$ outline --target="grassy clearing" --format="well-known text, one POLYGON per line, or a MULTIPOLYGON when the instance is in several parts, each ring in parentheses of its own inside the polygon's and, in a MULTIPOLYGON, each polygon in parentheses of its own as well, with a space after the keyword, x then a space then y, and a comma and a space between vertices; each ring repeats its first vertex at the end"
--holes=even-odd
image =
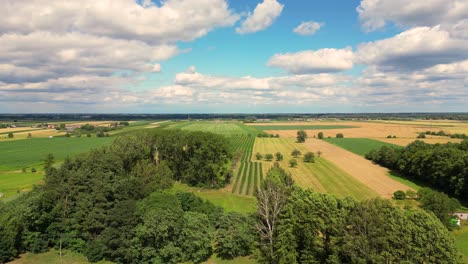
POLYGON ((338 146, 359 155, 363 156, 372 150, 377 149, 383 146, 389 146, 401 148, 401 146, 366 138, 327 138, 326 141, 330 143, 338 146))
POLYGON ((0 200, 7 199, 11 198, 15 196, 20 192, 24 192, 32 189, 33 184, 38 184, 42 182, 44 176, 43 172, 38 172, 34 173, 28 172, 10 171, 8 172, 0 172, 0 192, 3 196, 0 200))
POLYGON ((339 125, 252 125, 252 127, 262 130, 318 130, 337 129, 338 129, 358 128, 357 126, 339 125))
MULTIPOLYGON (((304 144, 296 143, 294 138, 257 138, 254 147, 254 153, 259 152, 262 154, 281 152, 284 156, 283 160, 278 163, 289 172, 298 185, 307 188, 311 188, 318 192, 327 193, 331 193, 341 197, 350 196, 358 199, 377 198, 378 194, 333 164, 323 157, 316 157, 315 163, 306 163, 302 162, 302 155, 296 158, 299 164, 296 168, 289 167, 288 161, 293 158, 291 155, 292 150, 296 149, 300 150, 303 154, 311 150, 304 144)), ((272 166, 273 162, 261 160, 264 174, 272 166)))
POLYGON ((54 154, 55 159, 59 161, 64 159, 68 156, 72 156, 81 153, 85 152, 93 148, 97 148, 111 143, 113 139, 108 137, 98 138, 89 138, 84 137, 80 138, 34 138, 30 139, 5 142, 0 142, 0 153, 2 153, 2 161, 0 164, 0 171, 8 171, 17 170, 26 167, 37 166, 43 163, 43 159, 50 153, 54 154))
POLYGON ((191 192, 198 196, 207 200, 218 206, 222 207, 225 211, 229 211, 243 213, 248 213, 255 212, 256 208, 256 199, 251 196, 243 196, 236 194, 230 192, 224 189, 216 190, 212 190, 202 189, 194 187, 190 187, 186 184, 176 183, 172 189, 172 191, 182 191, 191 192))
POLYGON ((460 230, 457 230, 453 232, 455 239, 456 244, 461 253, 464 255, 464 262, 467 263, 468 263, 468 223, 465 223, 460 230))

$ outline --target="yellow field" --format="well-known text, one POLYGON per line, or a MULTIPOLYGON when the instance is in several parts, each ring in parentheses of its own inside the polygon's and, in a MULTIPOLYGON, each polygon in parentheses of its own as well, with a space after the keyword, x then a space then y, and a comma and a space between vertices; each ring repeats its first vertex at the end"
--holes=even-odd
MULTIPOLYGON (((315 191, 325 193, 332 193, 341 197, 350 196, 359 199, 364 199, 377 197, 378 193, 357 180, 349 174, 323 157, 320 158, 316 157, 316 163, 306 163, 302 162, 302 155, 296 159, 299 163, 297 167, 293 168, 289 167, 289 160, 293 158, 291 155, 292 150, 296 149, 300 150, 303 154, 311 150, 307 144, 296 143, 294 138, 257 138, 253 150, 253 161, 255 161, 255 153, 259 152, 264 155, 268 153, 274 154, 279 151, 285 156, 283 160, 279 162, 282 168, 289 172, 297 184, 300 186, 313 189, 315 191)), ((262 167, 265 175, 274 162, 262 160, 262 167)))
MULTIPOLYGON (((398 138, 403 139, 416 139, 419 133, 427 131, 435 131, 437 132, 441 130, 447 133, 463 133, 468 134, 468 123, 464 122, 448 121, 440 122, 419 120, 417 121, 378 121, 374 122, 356 121, 324 121, 302 122, 263 123, 254 123, 249 125, 262 126, 269 126, 273 125, 278 126, 284 125, 293 126, 304 126, 308 125, 327 126, 334 126, 338 125, 345 126, 354 126, 357 128, 328 129, 320 130, 305 130, 311 138, 319 132, 323 132, 325 137, 335 137, 337 133, 343 133, 345 137, 356 138, 364 138, 385 139, 389 135, 394 135, 398 138)), ((268 130, 267 133, 278 134, 283 137, 295 137, 297 130, 268 130)), ((459 142, 459 140, 445 137, 426 135, 427 139, 437 139, 441 141, 434 140, 434 142, 459 142)))
MULTIPOLYGON (((373 138, 373 139, 402 146, 406 146, 416 140, 415 138, 373 138)), ((462 141, 462 139, 454 139, 445 137, 441 137, 439 138, 433 138, 417 139, 425 142, 430 144, 443 143, 453 142, 454 143, 458 143, 462 141)))

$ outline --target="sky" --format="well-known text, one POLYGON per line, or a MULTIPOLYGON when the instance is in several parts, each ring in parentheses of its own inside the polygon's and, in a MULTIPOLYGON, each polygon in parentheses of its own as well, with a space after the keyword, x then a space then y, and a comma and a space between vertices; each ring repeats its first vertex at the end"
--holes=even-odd
POLYGON ((2 0, 0 11, 0 113, 290 113, 377 112, 468 112, 468 0, 409 1, 405 0, 333 0, 329 1, 285 0, 89 0, 72 1, 51 0, 2 0))

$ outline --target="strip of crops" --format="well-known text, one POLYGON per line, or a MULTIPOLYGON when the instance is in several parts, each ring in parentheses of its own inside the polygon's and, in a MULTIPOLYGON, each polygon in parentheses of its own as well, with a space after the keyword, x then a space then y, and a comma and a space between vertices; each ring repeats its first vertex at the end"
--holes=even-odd
POLYGON ((262 125, 260 126, 251 126, 253 127, 260 130, 317 130, 336 129, 358 128, 356 127, 358 126, 338 125, 262 125))

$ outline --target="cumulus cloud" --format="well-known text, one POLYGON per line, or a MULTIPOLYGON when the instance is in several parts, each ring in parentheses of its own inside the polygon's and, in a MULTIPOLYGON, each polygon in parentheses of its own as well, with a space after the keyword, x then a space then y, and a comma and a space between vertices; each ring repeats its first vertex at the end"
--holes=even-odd
POLYGON ((0 33, 8 33, 15 32, 25 34, 38 31, 46 31, 58 33, 69 32, 85 32, 89 34, 114 38, 139 40, 151 43, 165 43, 179 41, 190 41, 205 35, 214 28, 233 25, 239 17, 229 9, 228 4, 223 0, 202 0, 198 1, 186 0, 166 0, 161 6, 144 4, 140 5, 136 1, 126 0, 105 0, 101 1, 87 0, 76 1, 40 0, 4 0, 0 12, 0 33))
POLYGON ((357 9, 364 31, 373 31, 381 28, 390 22, 392 22, 400 26, 414 27, 415 26, 433 26, 446 23, 450 24, 455 23, 460 20, 468 18, 468 2, 465 0, 442 0, 420 1, 392 0, 362 0, 357 9))
POLYGON ((300 35, 314 35, 324 24, 313 21, 309 21, 307 22, 303 22, 292 31, 300 35))
POLYGON ((257 32, 265 29, 272 25, 276 18, 280 16, 284 6, 275 0, 264 0, 263 2, 258 4, 254 10, 253 13, 249 13, 246 19, 242 22, 240 27, 236 28, 236 32, 240 34, 245 34, 257 32))
POLYGON ((438 64, 451 63, 468 58, 468 39, 463 39, 455 38, 447 31, 442 29, 440 25, 433 27, 419 27, 408 30, 390 38, 382 40, 361 44, 357 50, 357 61, 365 64, 377 66, 383 70, 404 71, 412 71, 431 67, 438 64))
POLYGON ((342 49, 321 49, 316 51, 310 50, 293 53, 276 54, 268 61, 267 65, 271 67, 276 67, 281 68, 291 73, 298 74, 316 73, 325 72, 336 72, 346 70, 353 68, 354 55, 351 48, 349 47, 342 49))
POLYGON ((152 72, 156 72, 157 73, 161 72, 161 64, 157 63, 158 64, 154 64, 152 70, 152 72))

